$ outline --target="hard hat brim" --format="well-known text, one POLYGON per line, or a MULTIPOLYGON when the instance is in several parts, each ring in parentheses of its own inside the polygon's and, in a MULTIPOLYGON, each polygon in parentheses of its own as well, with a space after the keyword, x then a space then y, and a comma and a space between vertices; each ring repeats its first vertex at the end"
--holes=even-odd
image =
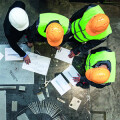
POLYGON ((48 37, 47 39, 48 43, 52 46, 58 46, 62 43, 63 39, 63 38, 56 42, 51 42, 51 41, 48 37))
POLYGON ((92 19, 87 23, 86 27, 86 31, 89 35, 94 36, 99 34, 103 32, 93 32, 90 27, 90 22, 91 24, 92 19))
POLYGON ((27 27, 28 29, 29 24, 29 20, 24 27, 15 27, 18 31, 22 31, 26 29, 27 27))

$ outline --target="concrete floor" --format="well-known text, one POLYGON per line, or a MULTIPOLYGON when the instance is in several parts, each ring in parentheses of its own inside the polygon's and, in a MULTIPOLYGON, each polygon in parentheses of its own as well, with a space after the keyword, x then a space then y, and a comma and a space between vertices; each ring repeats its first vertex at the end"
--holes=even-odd
MULTIPOLYGON (((91 119, 94 120, 120 120, 120 103, 119 105, 120 99, 119 85, 120 79, 120 51, 120 40, 119 42, 120 36, 119 37, 120 29, 120 7, 117 6, 119 5, 108 5, 104 4, 106 5, 101 5, 101 6, 105 12, 110 18, 110 20, 113 32, 109 39, 99 46, 106 46, 116 52, 117 66, 116 78, 116 82, 109 86, 102 89, 98 89, 91 87, 90 90, 90 95, 91 103, 88 105, 91 105, 91 119)), ((38 18, 39 13, 50 12, 54 12, 59 13, 66 16, 66 17, 70 17, 73 13, 81 8, 88 3, 69 2, 69 0, 50 0, 52 1, 46 0, 41 1, 37 0, 21 0, 24 1, 26 5, 26 9, 30 19, 30 24, 33 24, 36 19, 38 18)), ((35 74, 35 83, 37 83, 33 86, 28 85, 26 93, 21 93, 18 91, 14 92, 12 91, 7 91, 8 94, 7 98, 11 101, 14 97, 16 101, 17 100, 19 99, 20 105, 19 110, 20 110, 25 107, 28 102, 29 98, 31 98, 29 102, 31 101, 31 102, 36 100, 36 96, 35 96, 40 80, 44 77, 37 74, 35 74), (16 93, 18 96, 20 97, 16 97, 16 93)), ((0 3, 0 43, 7 43, 7 41, 4 35, 3 29, 2 25, 8 8, 15 0, 1 0, 0 3)), ((81 110, 77 112, 70 110, 68 113, 66 108, 63 110, 65 114, 69 119, 70 120, 87 120, 86 115, 89 115, 88 114, 87 110, 79 109, 81 110)), ((53 57, 49 55, 55 54, 55 50, 49 48, 49 52, 44 53, 44 48, 48 48, 50 47, 45 44, 46 45, 40 45, 36 44, 35 49, 38 49, 44 56, 53 57)), ((60 62, 59 61, 59 65, 56 69, 55 66, 58 62, 53 59, 51 67, 58 73, 67 68, 68 64, 62 63, 64 62, 60 62)), ((81 94, 78 94, 80 93, 75 91, 82 91, 82 93, 86 93, 89 94, 89 91, 85 90, 82 90, 82 88, 76 87, 76 88, 71 90, 68 94, 71 96, 69 99, 68 97, 68 101, 69 103, 72 96, 71 95, 71 94, 77 97, 81 94)), ((15 113, 10 112, 11 103, 9 101, 8 103, 9 108, 7 112, 8 118, 8 120, 12 118, 15 113)), ((78 61, 82 59, 79 55, 74 62, 76 66, 79 63, 84 63, 78 61)), ((49 71, 48 74, 50 79, 54 78, 55 74, 54 75, 52 71, 49 71)), ((61 103, 56 103, 62 108, 64 107, 61 103)), ((23 36, 22 41, 26 40, 23 36)), ((54 88, 50 86, 51 88, 49 89, 54 90, 54 88)), ((87 100, 87 98, 84 98, 83 101, 87 100)), ((53 98, 54 102, 55 100, 55 96, 53 98)), ((63 98, 67 100, 65 96, 63 98)), ((56 91, 55 95, 57 95, 56 91)), ((90 107, 85 106, 88 108, 90 107)))

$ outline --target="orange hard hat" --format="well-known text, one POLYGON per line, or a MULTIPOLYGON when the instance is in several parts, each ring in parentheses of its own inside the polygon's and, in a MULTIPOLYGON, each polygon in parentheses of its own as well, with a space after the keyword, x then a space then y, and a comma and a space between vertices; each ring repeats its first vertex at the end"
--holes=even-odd
POLYGON ((107 28, 110 22, 108 16, 104 14, 99 13, 99 14, 96 15, 92 17, 88 23, 87 23, 86 27, 86 31, 89 35, 94 36, 99 34, 105 31, 107 28))
POLYGON ((46 35, 48 43, 52 46, 58 46, 62 43, 64 34, 64 31, 62 27, 59 23, 53 23, 49 24, 46 30, 46 35))
POLYGON ((85 74, 87 79, 95 83, 99 84, 103 84, 104 83, 109 79, 110 75, 110 71, 108 69, 104 68, 93 68, 88 70, 87 70, 85 74))

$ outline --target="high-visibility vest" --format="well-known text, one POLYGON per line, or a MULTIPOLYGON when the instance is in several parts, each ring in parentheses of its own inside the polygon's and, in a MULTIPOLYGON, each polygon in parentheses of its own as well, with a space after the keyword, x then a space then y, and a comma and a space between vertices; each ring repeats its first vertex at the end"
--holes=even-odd
POLYGON ((69 24, 69 19, 67 17, 54 13, 42 13, 44 14, 40 14, 39 17, 39 22, 38 29, 37 29, 39 34, 44 37, 46 37, 46 31, 45 31, 47 26, 50 22, 55 20, 59 21, 59 22, 61 25, 64 31, 64 34, 66 34, 68 30, 69 24))
POLYGON ((71 30, 74 35, 74 38, 80 42, 86 42, 90 40, 100 40, 106 37, 110 34, 112 33, 112 28, 111 30, 110 24, 109 24, 107 29, 103 32, 97 35, 93 36, 89 35, 86 31, 86 26, 90 19, 97 14, 102 13, 104 14, 104 12, 100 6, 98 4, 97 6, 89 8, 90 9, 86 10, 82 17, 83 18, 78 19, 73 22, 71 26, 71 30))
POLYGON ((115 52, 101 51, 99 52, 94 53, 96 54, 89 54, 86 60, 86 66, 85 67, 86 71, 89 69, 94 68, 91 66, 93 66, 97 63, 101 61, 109 61, 111 64, 111 71, 110 76, 107 82, 104 83, 113 82, 115 81, 116 69, 116 61, 115 52))

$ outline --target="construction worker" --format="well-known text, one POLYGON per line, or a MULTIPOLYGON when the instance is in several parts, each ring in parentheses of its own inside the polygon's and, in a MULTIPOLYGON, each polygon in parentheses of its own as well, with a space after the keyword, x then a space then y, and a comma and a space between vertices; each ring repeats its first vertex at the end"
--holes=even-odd
POLYGON ((69 56, 71 58, 80 53, 80 52, 85 53, 90 49, 100 44, 105 41, 112 32, 111 28, 109 23, 110 23, 108 16, 107 16, 99 5, 95 5, 91 4, 92 5, 88 5, 78 11, 74 14, 73 15, 70 19, 71 27, 71 31, 70 38, 73 39, 75 40, 73 41, 77 41, 77 46, 71 50, 71 54, 70 52, 69 56))
POLYGON ((36 20, 34 24, 30 27, 29 28, 27 32, 28 46, 31 47, 32 47, 34 42, 48 42, 49 45, 55 47, 56 49, 60 49, 60 45, 64 43, 63 40, 64 42, 63 38, 64 39, 66 40, 66 36, 69 36, 66 34, 70 33, 70 26, 69 19, 64 16, 63 16, 59 14, 53 13, 42 13, 44 14, 40 14, 38 20, 36 20))
POLYGON ((7 38, 10 45, 12 49, 18 53, 22 58, 23 56, 23 58, 27 65, 28 64, 30 63, 30 59, 28 55, 19 47, 17 43, 20 39, 25 33, 27 28, 28 28, 29 24, 29 21, 27 13, 25 11, 25 4, 21 1, 17 1, 13 3, 9 9, 5 18, 4 23, 3 25, 6 38, 7 38))
POLYGON ((74 77, 73 80, 77 82, 77 86, 80 86, 84 88, 89 88, 90 85, 95 87, 98 88, 102 88, 111 84, 111 82, 114 82, 115 81, 116 67, 116 61, 115 52, 113 52, 109 49, 105 47, 101 47, 91 51, 91 53, 87 56, 85 68, 86 70, 85 76, 84 77, 79 74, 78 77, 74 77))

